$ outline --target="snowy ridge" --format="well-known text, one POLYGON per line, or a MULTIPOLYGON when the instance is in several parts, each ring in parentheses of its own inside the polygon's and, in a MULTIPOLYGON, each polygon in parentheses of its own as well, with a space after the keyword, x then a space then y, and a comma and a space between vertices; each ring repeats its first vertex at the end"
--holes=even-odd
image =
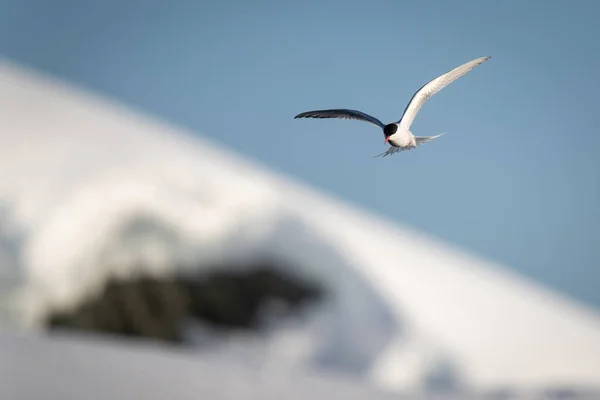
POLYGON ((109 267, 142 257, 159 261, 148 273, 165 274, 162 261, 192 261, 201 253, 203 260, 235 259, 266 252, 309 266, 308 274, 319 277, 332 288, 339 298, 311 329, 317 340, 302 357, 317 360, 328 358, 336 365, 364 374, 382 387, 405 390, 418 388, 426 374, 436 363, 449 360, 466 383, 475 388, 544 386, 549 385, 588 386, 600 382, 600 316, 595 311, 561 297, 497 266, 367 213, 330 196, 316 192, 232 154, 192 134, 135 113, 0 60, 0 201, 6 201, 12 219, 25 233, 19 266, 26 275, 23 308, 27 323, 34 326, 50 308, 72 307, 99 287, 109 275, 134 273, 109 267), (154 236, 123 235, 137 217, 148 218, 161 227, 154 236))

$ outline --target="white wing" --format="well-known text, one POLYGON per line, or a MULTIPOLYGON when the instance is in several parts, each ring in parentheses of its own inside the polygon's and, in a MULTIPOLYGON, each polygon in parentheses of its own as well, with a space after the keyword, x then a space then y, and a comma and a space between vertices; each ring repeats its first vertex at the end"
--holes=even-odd
POLYGON ((487 56, 470 61, 449 71, 446 73, 428 82, 415 93, 408 104, 401 118, 398 122, 402 128, 409 129, 413 122, 416 115, 425 102, 431 97, 448 85, 491 57, 487 56))

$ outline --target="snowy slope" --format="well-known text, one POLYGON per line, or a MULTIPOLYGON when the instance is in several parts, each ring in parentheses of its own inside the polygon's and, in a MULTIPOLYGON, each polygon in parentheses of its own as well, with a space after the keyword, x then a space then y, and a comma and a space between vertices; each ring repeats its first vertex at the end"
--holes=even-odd
POLYGON ((294 375, 281 380, 244 367, 238 366, 216 357, 210 359, 194 357, 179 351, 145 343, 133 346, 115 341, 91 341, 76 337, 39 337, 35 335, 17 335, 0 333, 0 353, 4 355, 0 361, 0 399, 26 400, 42 399, 51 400, 116 400, 141 399, 150 400, 179 399, 212 399, 216 400, 251 399, 342 399, 387 400, 398 399, 396 395, 382 393, 368 387, 334 376, 294 375))
MULTIPOLYGON (((236 259, 266 252, 311 268, 303 272, 324 280, 338 297, 311 325, 308 350, 295 360, 309 360, 367 376, 375 382, 388 388, 415 389, 433 366, 445 360, 455 367, 466 384, 478 388, 513 386, 588 385, 600 383, 600 316, 595 312, 541 288, 490 263, 386 221, 329 196, 325 196, 230 153, 201 138, 32 73, 5 61, 0 64, 0 200, 23 236, 11 269, 26 275, 22 302, 17 305, 25 314, 25 322, 34 326, 50 308, 69 307, 99 288, 106 276, 131 274, 131 270, 112 270, 107 260, 123 261, 135 259, 193 261, 200 254, 204 260, 236 259), (153 218, 161 228, 153 235, 121 240, 131 221, 140 216, 153 218)), ((166 274, 163 261, 144 273, 166 274)))
POLYGON ((278 376, 231 363, 218 355, 200 358, 153 343, 138 343, 134 346, 115 340, 55 335, 49 337, 27 334, 23 336, 0 331, 0 398, 26 400, 43 398, 47 400, 103 400, 107 399, 122 400, 142 398, 146 400, 179 399, 245 400, 258 399, 288 400, 303 399, 386 400, 399 399, 414 400, 441 399, 452 400, 507 399, 516 400, 569 398, 573 400, 599 399, 600 392, 590 390, 570 391, 568 396, 556 396, 562 391, 532 390, 514 390, 509 392, 465 393, 446 394, 442 397, 433 393, 386 393, 364 383, 354 382, 336 374, 316 374, 298 373, 285 376, 278 376))

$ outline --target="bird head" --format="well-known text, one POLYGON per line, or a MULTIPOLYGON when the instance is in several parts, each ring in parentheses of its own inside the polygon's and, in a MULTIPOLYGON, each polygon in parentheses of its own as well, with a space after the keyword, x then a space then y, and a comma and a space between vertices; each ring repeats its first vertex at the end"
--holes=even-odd
POLYGON ((392 123, 387 125, 383 128, 383 129, 385 137, 385 142, 386 144, 389 140, 390 136, 391 136, 396 133, 398 129, 398 125, 396 123, 392 123))

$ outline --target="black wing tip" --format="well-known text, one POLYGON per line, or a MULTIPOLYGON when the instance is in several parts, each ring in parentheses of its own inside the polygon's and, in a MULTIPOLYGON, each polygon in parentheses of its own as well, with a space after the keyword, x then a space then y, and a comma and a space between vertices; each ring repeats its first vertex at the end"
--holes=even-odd
POLYGON ((303 118, 305 118, 312 112, 308 111, 307 112, 303 112, 298 114, 295 116, 294 115, 294 119, 303 118))
POLYGON ((324 118, 318 114, 324 111, 320 110, 317 110, 315 111, 309 111, 298 114, 294 117, 294 119, 305 118, 324 118))

